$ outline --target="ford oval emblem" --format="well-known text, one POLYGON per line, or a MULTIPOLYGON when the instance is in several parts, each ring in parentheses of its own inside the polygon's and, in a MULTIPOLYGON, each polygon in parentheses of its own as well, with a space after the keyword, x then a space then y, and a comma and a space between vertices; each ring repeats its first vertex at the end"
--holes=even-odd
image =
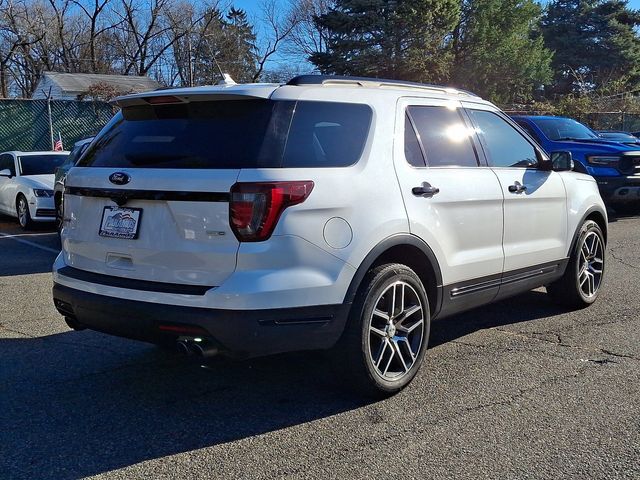
POLYGON ((114 172, 116 173, 112 173, 109 177, 109 181, 114 184, 119 185, 125 185, 129 183, 131 179, 130 175, 126 173, 122 172, 114 172))

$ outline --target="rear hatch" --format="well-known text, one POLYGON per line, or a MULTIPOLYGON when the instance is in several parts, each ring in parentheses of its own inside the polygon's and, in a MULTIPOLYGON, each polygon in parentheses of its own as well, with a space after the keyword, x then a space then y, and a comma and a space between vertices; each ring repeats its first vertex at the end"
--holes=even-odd
MULTIPOLYGON (((263 241, 270 237, 283 209, 303 202, 313 188, 309 168, 346 166, 354 164, 362 154, 372 117, 372 110, 368 105, 310 101, 272 100, 267 98, 275 87, 255 86, 264 98, 230 94, 231 89, 225 89, 221 95, 165 92, 158 92, 147 98, 138 94, 118 102, 123 108, 96 138, 67 177, 64 204, 63 248, 66 264, 79 270, 129 279, 115 283, 135 287, 133 280, 211 287, 218 286, 235 270, 240 241, 263 241), (259 172, 254 181, 236 183, 241 171, 259 172), (295 171, 296 178, 283 178, 271 169, 284 169, 295 171)), ((113 279, 102 279, 114 285, 113 279)))
POLYGON ((273 145, 268 145, 269 129, 276 128, 278 109, 293 107, 264 99, 247 98, 235 100, 184 102, 176 97, 162 97, 162 103, 125 106, 105 128, 69 174, 65 186, 65 219, 62 237, 66 264, 84 271, 145 281, 210 286, 220 285, 234 270, 239 242, 229 226, 229 193, 242 168, 269 166, 273 145))

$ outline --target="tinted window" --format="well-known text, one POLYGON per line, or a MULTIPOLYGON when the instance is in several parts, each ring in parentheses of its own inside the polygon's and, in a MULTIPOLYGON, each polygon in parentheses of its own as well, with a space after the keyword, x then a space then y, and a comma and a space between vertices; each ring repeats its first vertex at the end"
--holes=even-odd
POLYGON ((451 166, 478 166, 477 159, 471 141, 472 130, 467 127, 457 108, 453 110, 446 107, 422 106, 411 106, 408 110, 415 125, 426 156, 426 162, 430 167, 451 166))
POLYGON ((176 105, 137 106, 125 108, 110 125, 103 130, 78 163, 83 166, 142 168, 222 168, 323 167, 345 166, 356 162, 363 151, 372 116, 371 110, 367 105, 320 102, 301 102, 258 100, 234 100, 232 101, 198 102, 176 105))
POLYGON ((556 117, 558 118, 536 118, 532 120, 542 131, 548 139, 555 141, 578 139, 593 139, 598 137, 594 132, 582 124, 572 119, 556 117))
POLYGON ((471 110, 470 114, 477 125, 484 140, 490 165, 498 167, 528 167, 537 165, 537 156, 534 147, 513 127, 497 114, 487 111, 471 110))
POLYGON ((362 153, 371 121, 371 110, 368 106, 359 104, 346 104, 323 102, 297 102, 286 144, 282 167, 336 167, 352 165, 359 159, 362 153))
POLYGON ((3 154, 5 155, 0 155, 0 170, 4 170, 6 169, 10 170, 12 176, 15 176, 16 172, 15 171, 15 165, 13 156, 9 154, 3 154))
POLYGON ((405 116, 404 147, 405 158, 409 164, 415 167, 422 167, 426 166, 424 157, 422 153, 418 138, 409 116, 407 112, 405 116))
POLYGON ((68 157, 67 153, 62 155, 37 155, 19 156, 19 162, 21 175, 26 176, 30 175, 53 174, 56 168, 63 164, 68 157))

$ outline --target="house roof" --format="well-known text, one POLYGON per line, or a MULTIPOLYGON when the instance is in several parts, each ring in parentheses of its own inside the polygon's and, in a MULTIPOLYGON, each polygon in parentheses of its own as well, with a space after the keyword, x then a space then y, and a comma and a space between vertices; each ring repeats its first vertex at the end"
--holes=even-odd
POLYGON ((51 72, 43 72, 43 76, 55 83, 64 91, 72 94, 85 92, 93 85, 100 83, 108 84, 122 91, 140 92, 153 90, 161 86, 158 82, 146 76, 109 75, 105 74, 64 73, 51 72))

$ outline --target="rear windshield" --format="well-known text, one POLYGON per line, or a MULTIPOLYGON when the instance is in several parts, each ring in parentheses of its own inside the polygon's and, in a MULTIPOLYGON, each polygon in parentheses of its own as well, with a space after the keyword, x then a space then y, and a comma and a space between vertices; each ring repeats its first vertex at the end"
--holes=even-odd
POLYGON ((342 167, 356 163, 362 154, 372 118, 372 111, 368 105, 326 102, 253 100, 226 100, 211 102, 194 102, 176 105, 145 105, 124 108, 103 130, 77 165, 84 166, 130 168, 164 168, 201 169, 342 167))
POLYGON ((26 176, 30 175, 53 174, 56 168, 62 165, 67 158, 69 154, 59 154, 57 155, 37 155, 21 156, 19 157, 20 171, 21 175, 26 176))

